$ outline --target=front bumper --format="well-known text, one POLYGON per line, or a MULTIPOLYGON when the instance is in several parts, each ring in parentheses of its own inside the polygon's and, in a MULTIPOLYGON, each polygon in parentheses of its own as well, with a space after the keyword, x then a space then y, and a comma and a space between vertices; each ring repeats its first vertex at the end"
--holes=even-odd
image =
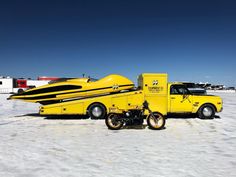
POLYGON ((223 111, 223 107, 222 106, 219 112, 222 112, 223 111))

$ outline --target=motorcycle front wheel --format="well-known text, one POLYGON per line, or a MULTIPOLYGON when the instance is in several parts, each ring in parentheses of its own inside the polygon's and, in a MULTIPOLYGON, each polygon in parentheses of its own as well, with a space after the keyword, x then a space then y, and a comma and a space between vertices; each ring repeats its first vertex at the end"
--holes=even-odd
POLYGON ((163 129, 165 125, 165 120, 164 116, 160 113, 156 112, 153 112, 153 114, 149 114, 147 117, 147 123, 150 129, 157 130, 163 129))

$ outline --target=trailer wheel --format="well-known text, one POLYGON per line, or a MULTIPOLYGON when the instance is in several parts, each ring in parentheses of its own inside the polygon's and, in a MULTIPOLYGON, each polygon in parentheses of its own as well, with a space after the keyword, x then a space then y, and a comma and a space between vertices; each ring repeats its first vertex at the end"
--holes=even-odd
POLYGON ((95 103, 91 105, 88 110, 88 113, 92 120, 93 119, 104 119, 106 115, 106 110, 105 106, 101 105, 103 104, 97 103, 95 103))
POLYGON ((157 130, 163 129, 165 125, 165 119, 163 115, 157 112, 153 112, 153 116, 152 114, 149 114, 147 117, 147 123, 150 129, 157 130))
POLYGON ((117 130, 121 129, 124 123, 120 118, 121 117, 117 114, 109 114, 106 119, 105 122, 108 128, 109 129, 113 130, 117 130))
POLYGON ((20 94, 21 94, 25 91, 22 89, 18 89, 17 93, 20 94))
POLYGON ((213 119, 215 115, 215 108, 210 104, 206 104, 202 106, 201 106, 199 110, 198 109, 198 114, 199 118, 204 119, 213 119))

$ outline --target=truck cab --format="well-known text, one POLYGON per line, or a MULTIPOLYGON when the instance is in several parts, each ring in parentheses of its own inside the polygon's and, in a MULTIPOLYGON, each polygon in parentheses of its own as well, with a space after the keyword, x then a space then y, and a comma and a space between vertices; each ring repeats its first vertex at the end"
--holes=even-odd
POLYGON ((219 112, 222 111, 222 100, 219 96, 207 95, 198 95, 192 94, 184 84, 180 83, 169 83, 168 86, 168 113, 197 113, 200 118, 213 118, 215 114, 215 112, 219 112))

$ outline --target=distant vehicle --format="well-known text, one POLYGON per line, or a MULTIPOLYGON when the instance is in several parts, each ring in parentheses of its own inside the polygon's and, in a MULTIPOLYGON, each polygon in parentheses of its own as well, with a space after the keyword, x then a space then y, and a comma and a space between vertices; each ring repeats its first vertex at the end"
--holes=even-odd
POLYGON ((227 87, 226 90, 235 90, 235 87, 227 87))
POLYGON ((37 80, 51 81, 59 80, 61 78, 57 77, 52 77, 44 76, 40 76, 40 78, 39 76, 37 80))
POLYGON ((201 87, 194 83, 188 82, 182 82, 182 84, 184 84, 192 94, 197 95, 205 95, 206 93, 206 89, 201 87))
POLYGON ((224 90, 226 87, 223 85, 212 85, 211 88, 213 90, 224 90))

